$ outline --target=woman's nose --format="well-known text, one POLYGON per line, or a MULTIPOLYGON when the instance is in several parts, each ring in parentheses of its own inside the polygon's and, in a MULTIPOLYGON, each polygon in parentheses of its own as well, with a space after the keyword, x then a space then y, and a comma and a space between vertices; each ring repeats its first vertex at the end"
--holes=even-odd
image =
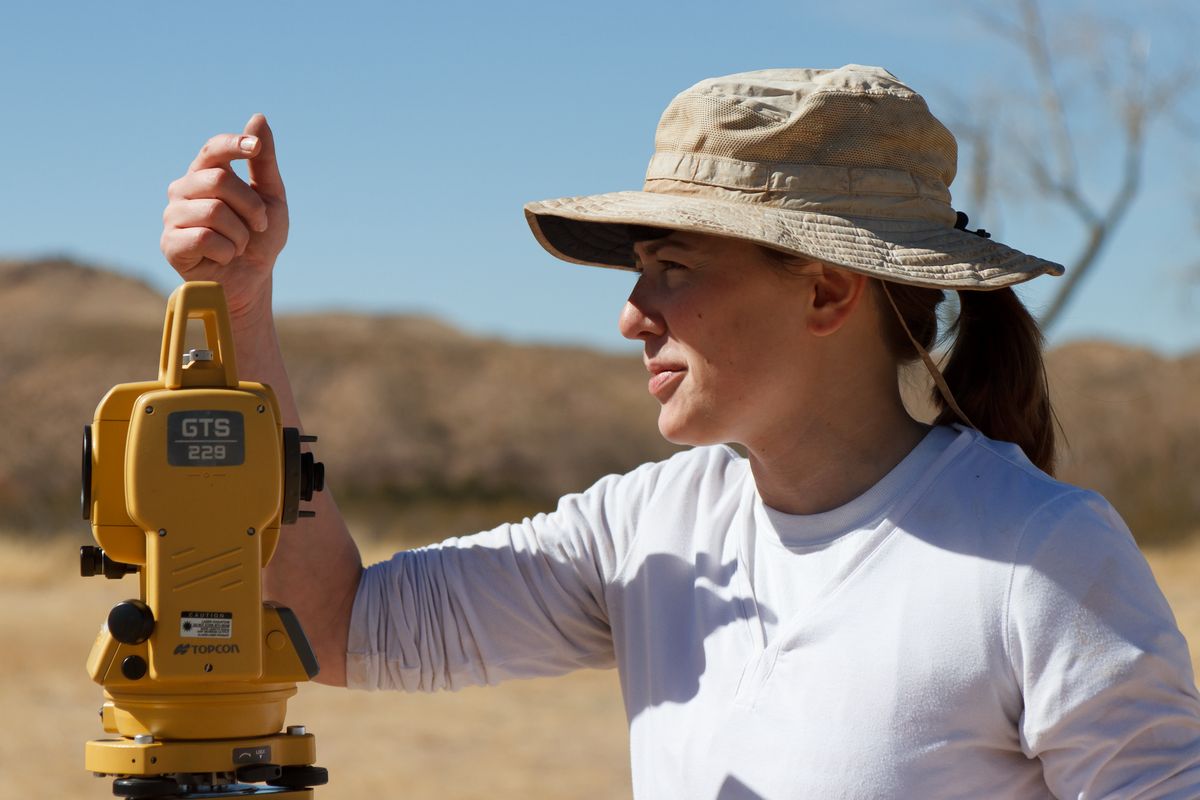
POLYGON ((619 319, 619 330, 625 338, 633 340, 654 338, 663 335, 666 331, 666 325, 661 315, 651 307, 636 286, 622 309, 619 319))

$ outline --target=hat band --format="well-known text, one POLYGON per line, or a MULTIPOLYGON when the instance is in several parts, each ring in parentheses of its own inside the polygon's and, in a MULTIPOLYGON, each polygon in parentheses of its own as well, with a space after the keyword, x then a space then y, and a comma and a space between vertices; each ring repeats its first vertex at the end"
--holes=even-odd
POLYGON ((703 195, 735 202, 747 202, 801 211, 839 216, 915 220, 950 226, 955 223, 955 213, 950 204, 950 192, 944 184, 901 170, 744 161, 732 158, 693 153, 658 152, 653 156, 647 169, 644 191, 665 194, 703 195))

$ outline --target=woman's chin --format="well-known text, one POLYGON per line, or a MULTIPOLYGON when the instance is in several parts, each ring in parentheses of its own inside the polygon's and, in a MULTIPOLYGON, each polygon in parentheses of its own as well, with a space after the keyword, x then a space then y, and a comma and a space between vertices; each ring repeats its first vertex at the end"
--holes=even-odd
POLYGON ((713 436, 694 420, 671 412, 665 405, 660 411, 658 426, 661 435, 669 442, 673 444, 688 446, 701 446, 720 443, 724 441, 719 437, 713 436))

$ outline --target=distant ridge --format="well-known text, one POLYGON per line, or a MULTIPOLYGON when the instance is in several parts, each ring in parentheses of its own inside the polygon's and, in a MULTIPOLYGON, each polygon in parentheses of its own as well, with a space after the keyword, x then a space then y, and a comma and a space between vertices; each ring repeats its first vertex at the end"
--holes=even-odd
MULTIPOLYGON (((493 502, 520 509, 548 508, 560 494, 586 487, 598 476, 666 456, 676 449, 657 436, 653 399, 646 394, 644 371, 638 359, 574 348, 517 345, 474 337, 429 317, 326 313, 281 316, 277 324, 307 429, 321 437, 319 452, 340 501, 367 505, 493 502)), ((114 384, 155 377, 166 297, 142 282, 68 260, 34 262, 0 261, 0 368, 0 413, 6 432, 0 468, 0 529, 50 530, 76 524, 80 433, 104 393, 114 384)))
POLYGON ((161 325, 164 308, 161 294, 143 281, 66 258, 49 258, 29 261, 0 260, 0 314, 4 320, 18 321, 43 319, 46 315, 62 314, 78 322, 145 322, 156 315, 161 325), (94 296, 96 303, 86 300, 94 296))
MULTIPOLYGON (((572 347, 519 345, 476 337, 429 317, 325 313, 280 316, 278 327, 307 428, 320 436, 319 452, 343 506, 392 514, 397 503, 454 506, 486 499, 513 509, 549 508, 560 494, 586 487, 601 475, 667 456, 676 449, 658 437, 654 400, 648 396, 640 359, 572 347)), ((79 435, 105 390, 118 383, 154 377, 166 298, 144 282, 66 259, 0 262, 0 419, 4 420, 0 464, 0 529, 47 531, 83 524, 77 516, 79 435)), ((1079 342, 1052 350, 1047 362, 1058 413, 1070 445, 1063 453, 1060 477, 1101 491, 1115 503, 1142 540, 1167 540, 1200 531, 1200 352, 1173 359, 1109 342, 1079 342)))

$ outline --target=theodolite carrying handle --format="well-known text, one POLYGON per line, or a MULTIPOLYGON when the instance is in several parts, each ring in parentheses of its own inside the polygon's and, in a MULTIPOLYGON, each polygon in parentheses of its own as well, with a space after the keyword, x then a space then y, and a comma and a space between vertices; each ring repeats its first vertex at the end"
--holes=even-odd
POLYGON ((219 283, 210 281, 194 281, 182 284, 169 297, 165 321, 159 371, 159 380, 167 390, 200 386, 238 388, 238 382, 231 324, 223 289, 219 283), (212 360, 196 361, 189 365, 184 364, 184 349, 186 344, 187 322, 192 319, 203 320, 207 347, 212 360))

